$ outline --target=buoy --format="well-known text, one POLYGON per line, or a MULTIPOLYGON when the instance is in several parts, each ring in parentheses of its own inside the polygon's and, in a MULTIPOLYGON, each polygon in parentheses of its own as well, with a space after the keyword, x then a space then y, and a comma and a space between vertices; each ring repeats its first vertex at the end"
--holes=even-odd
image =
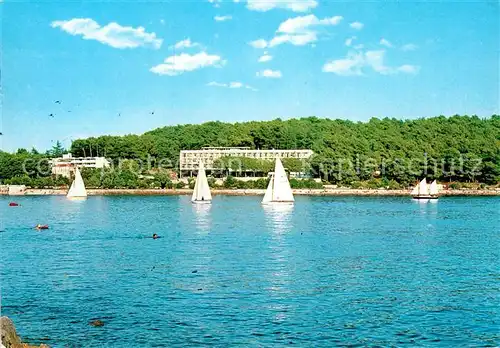
POLYGON ((93 320, 89 322, 90 325, 96 327, 100 327, 104 326, 104 322, 98 319, 97 320, 93 320))

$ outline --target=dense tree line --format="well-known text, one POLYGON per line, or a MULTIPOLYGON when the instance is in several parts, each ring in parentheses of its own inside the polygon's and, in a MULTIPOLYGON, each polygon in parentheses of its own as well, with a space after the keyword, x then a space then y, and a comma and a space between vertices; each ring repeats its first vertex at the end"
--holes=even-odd
POLYGON ((146 176, 139 174, 139 172, 133 168, 122 167, 121 169, 117 170, 111 168, 105 169, 84 168, 82 171, 82 176, 87 188, 116 189, 131 189, 172 188, 183 188, 185 184, 174 184, 167 174, 163 171, 159 171, 152 175, 148 175, 146 176))
MULTIPOLYGON (((227 156, 215 160, 214 163, 215 171, 220 171, 228 175, 235 172, 251 172, 257 175, 265 175, 268 173, 273 171, 275 165, 274 161, 253 158, 245 157, 227 156)), ((286 158, 282 160, 282 162, 285 168, 290 172, 308 172, 310 169, 309 160, 305 161, 295 158, 286 158)))
MULTIPOLYGON (((158 128, 142 135, 110 136, 94 137, 73 141, 70 151, 75 156, 104 156, 113 161, 115 166, 123 159, 132 159, 146 166, 178 169, 179 150, 198 149, 207 146, 245 146, 258 149, 312 149, 315 154, 308 162, 298 161, 285 161, 285 167, 290 171, 309 171, 312 175, 330 183, 355 186, 371 185, 404 186, 413 183, 424 176, 446 182, 479 182, 496 185, 500 180, 500 116, 494 115, 488 118, 469 116, 438 117, 412 120, 382 119, 373 118, 367 122, 356 122, 345 120, 321 119, 313 117, 299 119, 236 123, 210 122, 199 125, 181 125, 158 128)), ((64 152, 59 143, 45 154, 21 149, 12 154, 0 151, 0 180, 27 176, 31 178, 50 176, 48 162, 40 164, 44 158, 57 156, 64 152)), ((264 173, 272 169, 272 163, 247 158, 240 161, 241 169, 264 173)), ((125 169, 124 177, 111 179, 100 177, 99 185, 127 187, 132 184, 125 169)), ((165 186, 172 185, 159 174, 155 184, 165 186)), ((228 171, 229 161, 219 160, 219 169, 228 171)))
MULTIPOLYGON (((14 184, 14 182, 21 184, 25 184, 32 183, 35 188, 42 185, 43 180, 33 181, 35 179, 46 178, 51 176, 50 158, 59 157, 63 155, 66 151, 58 140, 55 145, 49 150, 44 153, 39 153, 34 147, 31 151, 21 148, 14 153, 8 153, 0 150, 0 179, 4 183, 14 184), (10 179, 15 181, 7 181, 10 179), (39 183, 35 185, 34 183, 39 183)), ((64 182, 58 181, 46 181, 48 187, 51 182, 57 185, 64 182)))
POLYGON ((78 156, 98 153, 116 161, 122 158, 132 158, 151 162, 153 166, 162 163, 176 168, 180 149, 199 149, 206 146, 245 146, 258 149, 312 149, 315 154, 310 163, 312 173, 332 183, 349 184, 356 181, 367 181, 377 176, 403 184, 409 184, 424 176, 444 181, 472 182, 476 181, 494 184, 500 180, 500 116, 495 115, 484 119, 474 116, 439 117, 411 120, 385 119, 373 118, 367 122, 356 122, 345 120, 322 119, 314 117, 298 119, 236 123, 210 122, 199 125, 182 125, 159 128, 141 135, 114 136, 80 139, 73 142, 71 152, 78 156))
POLYGON ((51 169, 46 154, 40 154, 34 149, 29 152, 25 149, 19 149, 16 153, 9 153, 0 151, 0 179, 4 180, 16 177, 23 177, 34 178, 51 176, 51 169))

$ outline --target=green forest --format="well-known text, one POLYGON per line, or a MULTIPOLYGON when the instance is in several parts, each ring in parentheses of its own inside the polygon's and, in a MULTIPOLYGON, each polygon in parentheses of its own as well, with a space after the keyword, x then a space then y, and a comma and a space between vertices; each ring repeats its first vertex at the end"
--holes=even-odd
MULTIPOLYGON (((500 115, 494 115, 488 118, 458 115, 450 117, 443 116, 410 120, 384 119, 373 118, 366 122, 357 122, 346 120, 321 119, 316 117, 286 120, 258 121, 238 123, 209 122, 198 125, 180 125, 163 127, 139 135, 105 136, 74 140, 69 151, 75 156, 105 156, 116 165, 123 159, 150 164, 152 168, 157 168, 177 170, 180 150, 200 149, 204 147, 248 147, 258 149, 312 149, 315 154, 307 163, 290 161, 284 165, 289 171, 302 170, 313 176, 322 178, 323 182, 363 188, 364 182, 376 186, 405 187, 424 177, 442 182, 465 183, 482 183, 488 185, 497 185, 500 180, 500 115)), ((32 180, 51 176, 46 170, 38 171, 31 167, 27 174, 22 165, 28 157, 35 160, 59 155, 63 149, 58 146, 42 154, 34 150, 19 149, 15 154, 0 152, 0 180, 5 183, 28 177, 32 180)), ((248 159, 241 162, 245 170, 266 171, 272 170, 272 164, 248 159)), ((135 185, 129 170, 127 183, 118 185, 127 187, 135 185)), ((219 166, 222 172, 229 169, 221 160, 219 166)), ((95 185, 107 186, 100 182, 95 185)))

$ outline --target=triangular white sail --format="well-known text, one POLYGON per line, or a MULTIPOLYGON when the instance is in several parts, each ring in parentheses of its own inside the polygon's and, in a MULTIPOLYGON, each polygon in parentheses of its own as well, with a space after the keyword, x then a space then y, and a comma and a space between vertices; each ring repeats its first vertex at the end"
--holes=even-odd
POLYGON ((274 173, 270 181, 264 197, 262 203, 264 204, 276 202, 287 203, 293 203, 294 201, 293 193, 291 188, 284 168, 279 157, 276 160, 274 173))
POLYGON ((87 194, 84 182, 78 167, 76 167, 75 170, 75 178, 66 196, 70 198, 75 197, 87 197, 87 194))
POLYGON ((420 196, 424 196, 429 195, 426 179, 425 177, 419 184, 418 193, 420 196))
POLYGON ((191 201, 194 203, 211 203, 212 198, 205 171, 203 162, 200 161, 198 173, 191 201))
POLYGON ((436 180, 434 180, 430 185, 429 191, 430 195, 438 195, 438 188, 436 180))
POLYGON ((413 196, 414 196, 418 195, 419 191, 418 192, 419 188, 419 185, 417 184, 412 190, 410 194, 413 196))
POLYGON ((271 179, 266 190, 262 203, 268 203, 272 201, 273 194, 274 176, 275 175, 271 175, 271 179))
POLYGON ((293 194, 289 183, 287 175, 280 159, 277 157, 275 166, 274 179, 273 201, 294 201, 293 194))

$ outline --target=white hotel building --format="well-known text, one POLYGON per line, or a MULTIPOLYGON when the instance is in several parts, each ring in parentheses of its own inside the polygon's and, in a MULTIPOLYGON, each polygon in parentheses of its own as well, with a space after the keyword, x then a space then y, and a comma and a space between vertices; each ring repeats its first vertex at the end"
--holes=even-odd
POLYGON ((313 150, 259 150, 251 149, 248 147, 206 147, 199 150, 184 150, 180 151, 180 175, 192 175, 198 169, 198 165, 201 160, 204 164, 205 168, 208 172, 218 168, 214 168, 214 161, 222 157, 247 157, 262 160, 273 160, 277 158, 284 159, 288 158, 307 159, 313 155, 313 150))
POLYGON ((110 162, 106 158, 102 157, 74 157, 70 154, 65 154, 59 158, 55 158, 50 161, 52 168, 52 174, 57 175, 61 175, 69 178, 74 171, 75 167, 100 168, 105 168, 110 166, 110 162))

